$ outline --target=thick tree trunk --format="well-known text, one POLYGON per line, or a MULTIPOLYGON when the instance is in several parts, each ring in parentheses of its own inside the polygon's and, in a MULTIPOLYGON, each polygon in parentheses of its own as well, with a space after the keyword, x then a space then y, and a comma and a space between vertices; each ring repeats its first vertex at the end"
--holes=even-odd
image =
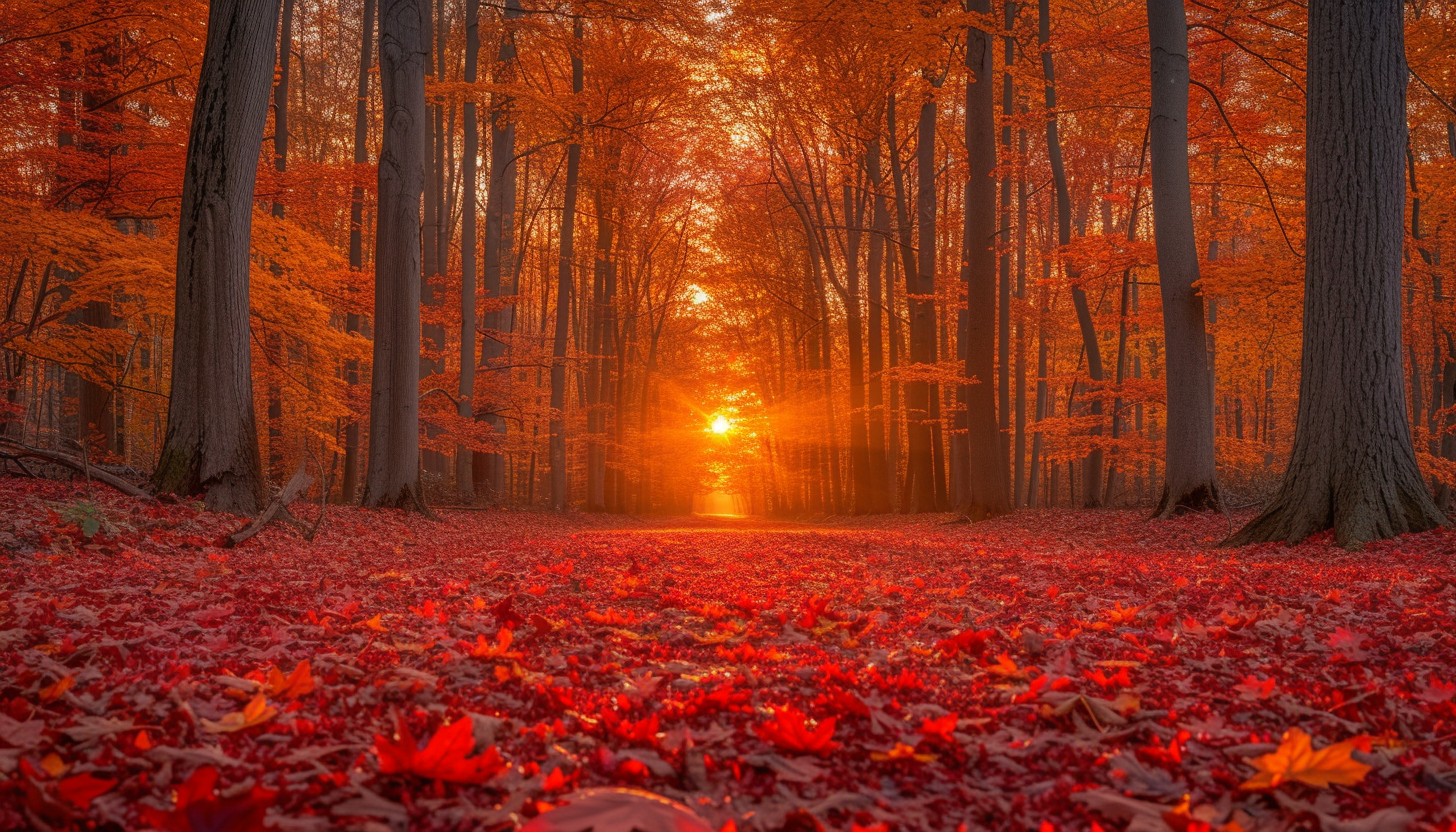
MULTIPOLYGON (((1049 1, 1039 0, 1039 41, 1043 49, 1042 60, 1045 83, 1045 104, 1047 112, 1047 143, 1057 200, 1058 244, 1064 248, 1071 242, 1071 214, 1070 199, 1059 137, 1053 57, 1047 46, 1050 38, 1049 1)), ((1070 263, 1064 260, 1064 268, 1071 286, 1071 293, 1086 356, 1090 380, 1094 388, 1099 387, 1104 378, 1100 349, 1085 291, 1081 285, 1077 271, 1070 263)), ((1084 505, 1089 508, 1100 506, 1103 453, 1100 443, 1094 440, 1094 447, 1085 459, 1083 467, 1083 483, 1084 505)), ((1090 414, 1097 417, 1091 435, 1101 437, 1102 399, 1092 397, 1089 409, 1090 414)))
MULTIPOLYGON (((464 104, 464 134, 461 167, 462 192, 461 235, 461 289, 459 359, 460 376, 457 412, 462 419, 472 418, 476 365, 475 345, 477 338, 476 295, 477 262, 476 257, 477 234, 476 209, 477 160, 479 152, 479 130, 475 100, 467 99, 464 104)), ((464 64, 464 82, 473 85, 477 79, 477 56, 479 49, 479 0, 466 0, 466 48, 464 64)), ((468 501, 474 498, 473 452, 463 445, 457 445, 455 478, 457 494, 468 501)))
MULTIPOLYGON (((568 338, 574 257, 574 231, 581 146, 576 136, 567 149, 567 164, 560 243, 557 289, 557 299, 551 371, 551 390, 549 428, 549 460, 551 475, 551 507, 558 511, 565 511, 568 499, 565 407, 567 342, 568 338)), ((571 61, 574 94, 580 95, 583 89, 583 61, 581 53, 582 21, 578 16, 573 23, 574 42, 571 61)))
POLYGON ((425 124, 428 117, 423 84, 428 56, 427 14, 421 0, 382 0, 380 11, 380 78, 384 115, 383 133, 378 170, 373 361, 368 466, 362 504, 369 506, 424 506, 420 483, 419 416, 421 241, 421 202, 426 176, 425 124))
POLYGON ((1233 545, 1267 541, 1295 542, 1332 526, 1336 543, 1352 550, 1371 540, 1429 529, 1446 522, 1423 483, 1417 464, 1407 419, 1401 349, 1401 279, 1403 236, 1407 69, 1404 54, 1402 5, 1394 0, 1316 0, 1310 4, 1308 42, 1306 178, 1307 223, 1302 371, 1293 451, 1281 487, 1261 514, 1227 541, 1233 545))
POLYGON ((275 54, 279 0, 215 0, 209 11, 208 33, 195 101, 181 198, 171 390, 166 435, 153 481, 158 491, 187 495, 204 494, 209 509, 252 515, 261 506, 263 483, 252 388, 248 293, 249 251, 254 184, 275 54))
MULTIPOLYGON (((971 77, 966 88, 965 138, 970 170, 965 189, 962 279, 966 288, 969 321, 965 354, 965 371, 968 381, 966 396, 969 460, 966 495, 957 509, 975 521, 1009 512, 1007 457, 996 410, 997 290, 997 257, 994 243, 997 238, 995 100, 993 81, 994 37, 978 28, 967 28, 966 66, 971 77)), ((969 11, 990 14, 990 0, 971 0, 969 11)), ((1004 391, 1001 396, 1003 406, 1008 398, 1004 391)), ((1009 388, 1004 372, 1002 386, 1009 388)), ((1009 271, 1004 285, 1009 289, 1009 271)))
MULTIPOLYGON (((364 187, 357 181, 358 167, 368 163, 369 79, 372 66, 375 8, 376 0, 364 0, 354 132, 354 158, 356 183, 351 193, 349 258, 351 268, 357 272, 363 269, 363 217, 364 187)), ((341 500, 346 503, 352 503, 356 497, 358 485, 358 457, 360 445, 359 421, 351 416, 345 427, 345 450, 341 489, 341 500)), ((346 361, 345 379, 350 388, 358 384, 358 361, 346 361)), ((346 315, 346 331, 351 334, 359 334, 361 322, 358 314, 351 312, 346 315)))
POLYGON ((1189 65, 1187 27, 1183 0, 1151 0, 1148 4, 1151 75, 1150 146, 1154 224, 1165 339, 1167 427, 1165 433, 1164 488, 1153 516, 1166 518, 1183 511, 1217 510, 1220 500, 1215 468, 1212 381, 1207 345, 1203 296, 1194 286, 1199 278, 1198 254, 1193 222, 1188 159, 1188 111, 1189 65))

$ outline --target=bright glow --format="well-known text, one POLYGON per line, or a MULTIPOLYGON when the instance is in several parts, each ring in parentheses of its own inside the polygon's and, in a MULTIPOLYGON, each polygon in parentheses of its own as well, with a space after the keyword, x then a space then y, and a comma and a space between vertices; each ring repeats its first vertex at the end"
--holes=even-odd
POLYGON ((711 300, 711 296, 701 288, 692 284, 689 288, 691 292, 691 302, 695 305, 701 305, 711 300))
POLYGON ((716 434, 725 434, 730 430, 731 424, 727 418, 722 415, 718 415, 714 419, 711 425, 712 432, 716 434))

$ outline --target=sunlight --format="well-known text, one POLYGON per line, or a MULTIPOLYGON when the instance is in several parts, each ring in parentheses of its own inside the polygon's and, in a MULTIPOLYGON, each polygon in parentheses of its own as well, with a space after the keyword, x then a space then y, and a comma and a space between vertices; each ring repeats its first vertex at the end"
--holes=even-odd
POLYGON ((688 288, 691 293, 691 301, 693 305, 701 305, 711 300, 711 296, 699 286, 691 284, 688 288))
POLYGON ((714 434, 726 434, 731 428, 731 423, 726 417, 720 414, 715 417, 711 424, 711 429, 714 434))

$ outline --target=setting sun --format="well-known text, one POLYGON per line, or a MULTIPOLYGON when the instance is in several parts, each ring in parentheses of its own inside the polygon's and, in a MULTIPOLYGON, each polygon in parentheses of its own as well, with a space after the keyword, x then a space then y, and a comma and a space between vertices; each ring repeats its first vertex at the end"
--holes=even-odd
POLYGON ((717 415, 711 424, 711 431, 716 434, 725 434, 731 429, 731 423, 724 415, 717 415))

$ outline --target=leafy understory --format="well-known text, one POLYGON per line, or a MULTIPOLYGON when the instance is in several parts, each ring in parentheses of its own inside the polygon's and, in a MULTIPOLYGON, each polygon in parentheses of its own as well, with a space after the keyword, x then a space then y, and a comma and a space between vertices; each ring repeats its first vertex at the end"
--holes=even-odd
POLYGON ((411 515, 338 509, 312 544, 276 527, 234 550, 216 545, 237 520, 101 494, 84 515, 64 511, 82 499, 66 485, 0 481, 0 828, 212 830, 481 829, 564 829, 649 827, 751 830, 1048 830, 1389 832, 1456 829, 1456 534, 1443 530, 1346 553, 1324 540, 1293 548, 1215 549, 1228 524, 1221 516, 1153 523, 1127 512, 1030 512, 974 526, 895 518, 824 526, 447 512, 439 523, 411 515), (683 804, 648 803, 601 787, 636 788, 683 804))

